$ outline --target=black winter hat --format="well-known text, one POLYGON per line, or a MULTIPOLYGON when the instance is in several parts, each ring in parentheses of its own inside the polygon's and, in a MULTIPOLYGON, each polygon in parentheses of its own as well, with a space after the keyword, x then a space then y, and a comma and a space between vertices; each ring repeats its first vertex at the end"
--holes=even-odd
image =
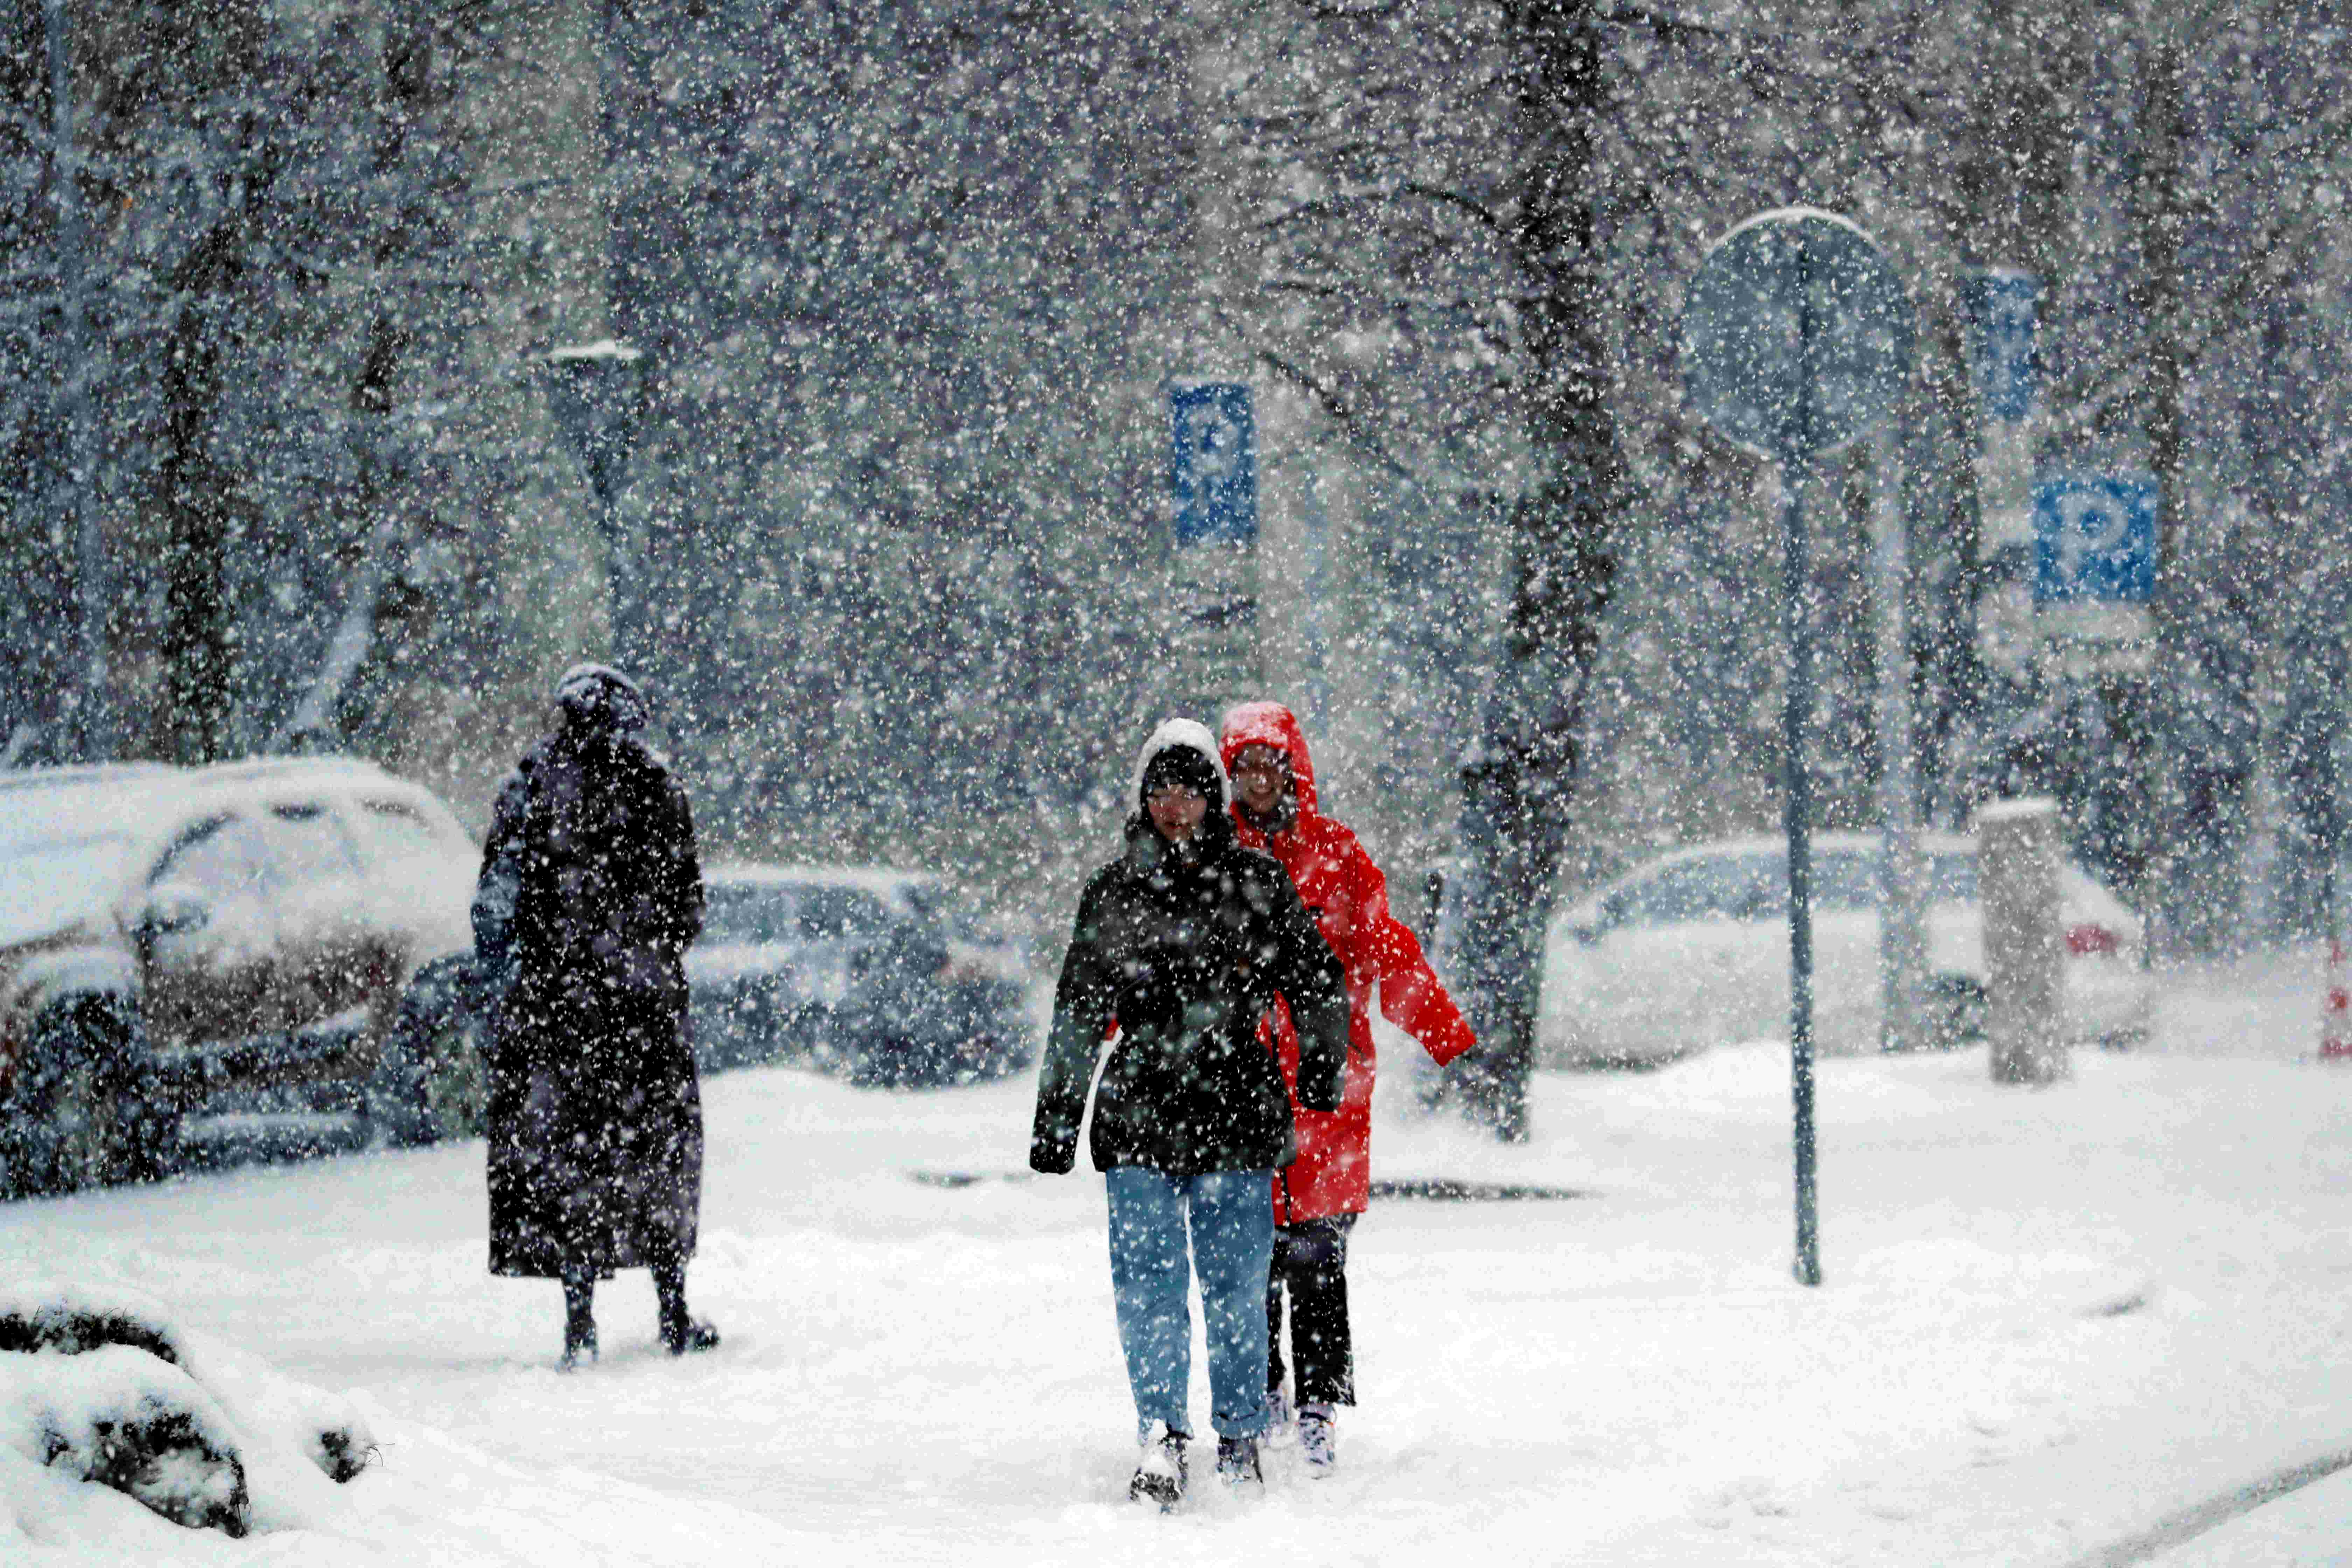
POLYGON ((1171 745, 1155 753, 1144 769, 1139 805, 1147 805, 1152 793, 1171 784, 1202 796, 1213 810, 1223 809, 1222 781, 1214 761, 1189 745, 1171 745))

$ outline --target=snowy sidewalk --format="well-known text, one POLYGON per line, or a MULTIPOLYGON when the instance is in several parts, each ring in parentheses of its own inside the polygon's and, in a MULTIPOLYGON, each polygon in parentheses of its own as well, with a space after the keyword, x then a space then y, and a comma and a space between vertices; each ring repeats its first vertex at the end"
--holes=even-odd
MULTIPOLYGON (((2251 1479, 2352 1437, 2352 1073, 2297 1063, 2270 1024, 2296 1011, 2292 964, 2267 1005, 2219 989, 2176 1011, 2198 1023, 2131 1055, 2077 1053, 2073 1080, 2042 1092, 1992 1086, 1982 1053, 1822 1064, 1822 1289, 1792 1284, 1787 1063, 1776 1046, 1731 1046, 1655 1074, 1544 1077, 1531 1145, 1505 1151, 1449 1122, 1412 1123, 1382 1105, 1376 1173, 1577 1188, 1570 1202, 1378 1204, 1350 1251, 1363 1406, 1343 1417, 1340 1474, 1316 1484, 1277 1448, 1265 1498, 1244 1507, 1207 1484, 1177 1518, 1144 1517, 1119 1500, 1134 1451, 1106 1279, 1100 1179, 1026 1175, 1027 1082, 925 1096, 865 1092, 787 1069, 735 1073, 709 1082, 711 1162, 694 1295, 728 1334, 715 1355, 680 1363, 655 1353, 651 1291, 639 1273, 604 1289, 604 1363, 576 1377, 556 1374, 557 1291, 485 1275, 480 1145, 365 1157, 0 1208, 0 1273, 118 1279, 312 1384, 352 1394, 384 1444, 341 1528, 226 1542, 93 1504, 18 1526, 37 1565, 105 1563, 1364 1563, 2074 1564, 2251 1479)), ((2220 1530, 2158 1562, 2322 1562, 2352 1550, 2344 1481, 2331 1479, 2225 1526, 2314 1542, 2302 1557, 2213 1556, 2220 1530)))

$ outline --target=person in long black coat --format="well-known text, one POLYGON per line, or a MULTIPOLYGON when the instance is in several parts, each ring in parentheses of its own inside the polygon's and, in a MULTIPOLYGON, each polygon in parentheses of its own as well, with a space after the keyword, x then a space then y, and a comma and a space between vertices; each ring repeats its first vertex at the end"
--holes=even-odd
POLYGON ((1195 721, 1163 723, 1142 748, 1122 854, 1092 876, 1082 893, 1037 1089, 1029 1163, 1048 1174, 1070 1172, 1096 1063, 1114 1025, 1118 1035, 1094 1092, 1091 1158, 1106 1176, 1115 1305, 1143 1451, 1129 1496, 1170 1507, 1184 1489, 1190 1338, 1189 1275, 1199 1273, 1220 1476, 1240 1485, 1258 1479, 1257 1439, 1265 1429, 1266 1288, 1273 1242, 1272 1175, 1296 1157, 1293 1119, 1283 1070, 1258 1027, 1278 996, 1287 1005, 1299 1039, 1298 1099, 1327 1112, 1339 1108, 1348 1045, 1348 1006, 1341 967, 1277 861, 1236 841, 1214 738, 1195 721))
POLYGON ((717 1332, 688 1314, 684 1271, 697 1242, 703 1144, 698 1084, 688 1028, 683 953, 700 931, 704 893, 688 799, 662 759, 637 736, 648 716, 642 691, 620 671, 590 663, 567 671, 557 688, 558 727, 523 757, 499 792, 472 912, 478 962, 501 992, 490 1037, 488 1175, 492 1274, 561 1279, 567 1307, 563 1365, 596 1354, 593 1287, 623 1268, 648 1267, 657 1290, 663 1339, 674 1355, 715 1345, 717 1332))

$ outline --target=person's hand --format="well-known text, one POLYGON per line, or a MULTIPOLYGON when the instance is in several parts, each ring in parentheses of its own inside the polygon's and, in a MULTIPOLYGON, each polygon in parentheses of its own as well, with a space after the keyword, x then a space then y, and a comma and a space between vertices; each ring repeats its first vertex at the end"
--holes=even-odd
POLYGON ((1041 1141, 1033 1141, 1029 1157, 1029 1164, 1032 1170, 1044 1174, 1067 1174, 1074 1169, 1076 1161, 1075 1143, 1058 1147, 1041 1141))

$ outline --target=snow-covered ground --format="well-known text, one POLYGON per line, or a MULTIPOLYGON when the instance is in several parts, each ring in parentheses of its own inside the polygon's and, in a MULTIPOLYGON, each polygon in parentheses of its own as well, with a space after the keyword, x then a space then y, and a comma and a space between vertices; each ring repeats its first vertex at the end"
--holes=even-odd
MULTIPOLYGON (((2072 1081, 2038 1092, 1990 1084, 1984 1053, 1824 1062, 1819 1087, 1824 1286, 1794 1285, 1786 1050, 1734 1044, 1655 1074, 1543 1077, 1532 1145, 1507 1150, 1384 1100, 1375 1173, 1559 1184, 1590 1195, 1558 1203, 1377 1203, 1351 1252, 1362 1407, 1342 1417, 1340 1473, 1318 1484, 1277 1449, 1262 1500, 1229 1500, 1197 1466, 1193 1503, 1165 1519, 1123 1503, 1133 1432, 1108 1301, 1100 1178, 1027 1176, 1028 1081, 921 1095, 858 1090, 787 1068, 709 1080, 710 1169, 693 1295, 728 1336, 717 1353, 678 1363, 656 1352, 650 1287, 635 1273, 604 1289, 603 1364, 561 1376, 557 1289, 486 1276, 481 1145, 347 1158, 0 1209, 0 1281, 60 1276, 131 1287, 170 1304, 182 1321, 351 1401, 373 1430, 382 1459, 303 1528, 228 1538, 176 1528, 95 1487, 58 1486, 53 1505, 0 1520, 0 1559, 40 1564, 141 1563, 1016 1564, 1275 1562, 1721 1564, 2113 1563, 2230 1515, 2231 1490, 2352 1447, 2352 1068, 2316 1064, 2319 968, 2310 951, 2168 976, 2156 1038, 2142 1052, 2075 1054, 2072 1081)), ((2352 1470, 2172 1547, 2178 1563, 2343 1562, 2352 1544, 2352 1470)))

